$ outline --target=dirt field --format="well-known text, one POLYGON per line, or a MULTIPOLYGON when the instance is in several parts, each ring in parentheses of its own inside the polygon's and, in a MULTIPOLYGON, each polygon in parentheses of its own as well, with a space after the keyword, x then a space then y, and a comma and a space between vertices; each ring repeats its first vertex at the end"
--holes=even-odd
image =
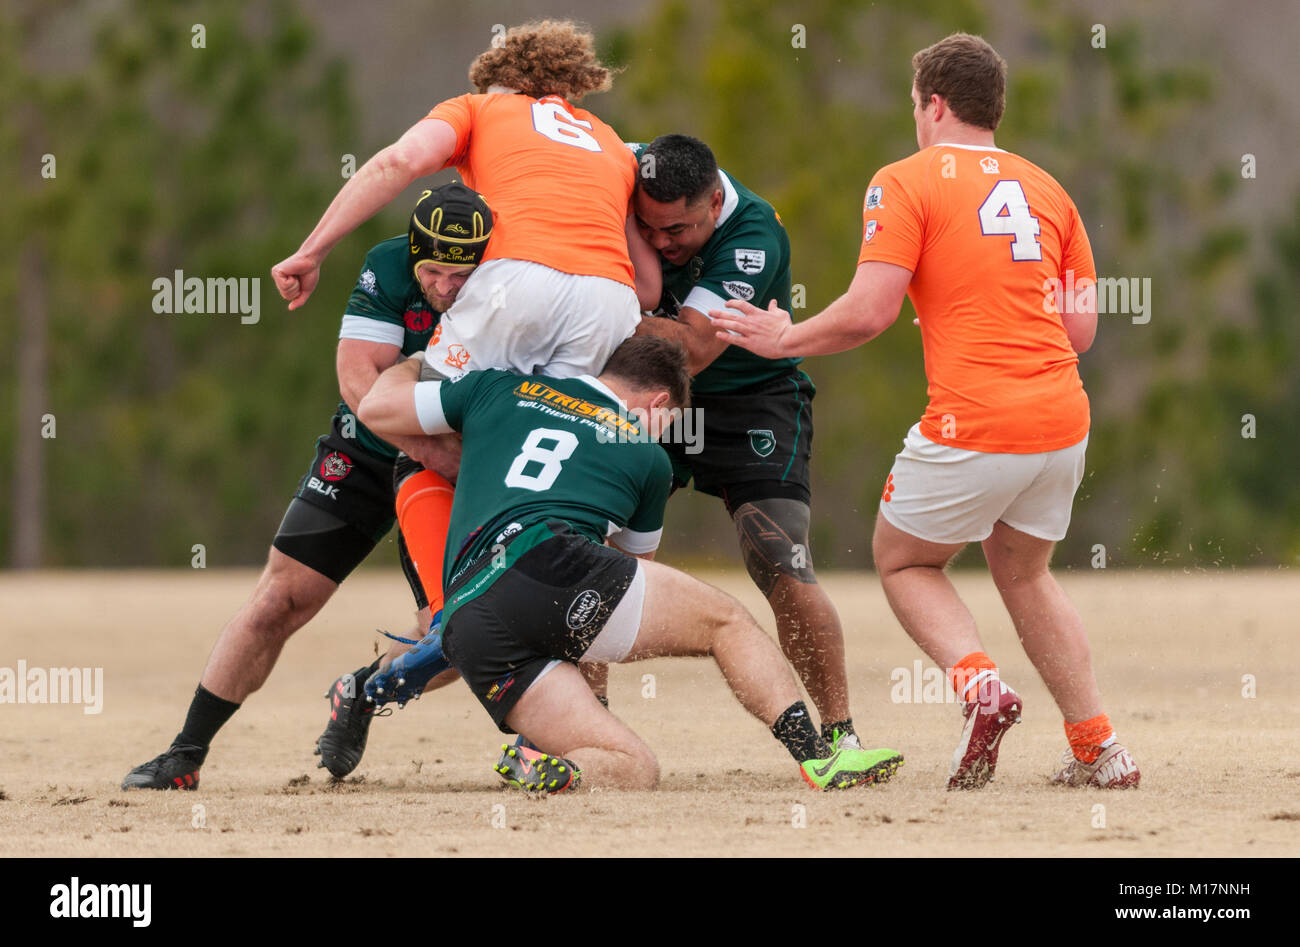
MULTIPOLYGON (((491 768, 501 736, 459 682, 373 725, 366 759, 351 780, 333 786, 310 752, 326 718, 325 690, 338 673, 368 662, 379 627, 404 633, 409 623, 408 594, 398 573, 361 573, 287 648, 276 671, 218 737, 196 793, 122 793, 117 787, 126 770, 162 751, 178 729, 216 632, 253 586, 253 572, 0 574, 0 667, 103 667, 103 712, 87 716, 80 705, 0 705, 0 856, 498 855, 511 831, 550 837, 569 855, 757 855, 922 856, 967 854, 974 838, 982 855, 1141 856, 1294 856, 1300 853, 1300 710, 1289 674, 1300 664, 1300 580, 1292 573, 1092 573, 1062 578, 1089 625, 1098 675, 1111 718, 1143 769, 1143 788, 1129 794, 1063 790, 1045 784, 1065 746, 1060 717, 1023 654, 984 572, 957 574, 990 651, 1026 702, 1025 721, 1007 736, 995 782, 977 794, 946 793, 942 781, 961 724, 954 704, 893 702, 892 669, 911 671, 919 653, 895 623, 873 575, 839 574, 824 579, 846 625, 855 720, 865 741, 903 750, 908 763, 890 785, 830 794, 809 791, 783 749, 734 702, 709 660, 675 660, 614 667, 611 676, 612 707, 657 749, 664 777, 657 793, 585 792, 535 801, 500 787, 491 768), (1244 675, 1253 675, 1257 697, 1243 697, 1244 675)), ((770 616, 742 573, 705 576, 736 594, 770 627, 770 616)))

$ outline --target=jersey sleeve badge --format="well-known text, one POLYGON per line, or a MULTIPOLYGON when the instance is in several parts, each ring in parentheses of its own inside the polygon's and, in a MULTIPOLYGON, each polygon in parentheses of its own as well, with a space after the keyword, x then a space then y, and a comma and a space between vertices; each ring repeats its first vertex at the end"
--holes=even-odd
POLYGON ((734 252, 734 257, 737 268, 742 272, 748 275, 753 275, 761 272, 765 264, 765 251, 761 249, 753 249, 737 248, 734 252))
POLYGON ((870 210, 875 209, 881 206, 883 194, 883 186, 872 186, 868 188, 864 204, 864 210, 870 210))
POLYGON ((755 288, 749 283, 742 281, 724 281, 721 285, 726 292, 732 297, 738 299, 746 301, 752 300, 755 294, 755 288))

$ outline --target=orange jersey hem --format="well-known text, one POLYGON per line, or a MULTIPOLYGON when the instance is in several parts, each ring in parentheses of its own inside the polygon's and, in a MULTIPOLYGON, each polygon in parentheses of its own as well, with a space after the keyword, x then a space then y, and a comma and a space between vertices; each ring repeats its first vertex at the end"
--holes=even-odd
POLYGON ((931 419, 922 419, 919 430, 922 435, 934 443, 955 448, 983 453, 1029 454, 1046 453, 1074 446, 1083 440, 1090 433, 1090 420, 1081 429, 1053 439, 1032 442, 961 438, 945 438, 941 436, 939 423, 931 419))

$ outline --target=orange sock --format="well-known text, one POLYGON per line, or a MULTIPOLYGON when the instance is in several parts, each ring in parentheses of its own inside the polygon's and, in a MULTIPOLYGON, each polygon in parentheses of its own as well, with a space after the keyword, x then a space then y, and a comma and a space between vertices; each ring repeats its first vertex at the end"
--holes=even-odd
POLYGON ((1066 721, 1064 727, 1071 750, 1076 759, 1086 763, 1094 762, 1107 744, 1113 740, 1114 732, 1107 715, 1103 713, 1084 721, 1073 723, 1066 721))
POLYGON ((432 613, 440 612, 444 603, 442 581, 446 547, 454 490, 451 483, 433 471, 423 470, 404 481, 397 494, 396 511, 398 522, 410 556, 416 567, 432 613))
POLYGON ((997 676, 997 667, 985 652, 977 651, 969 654, 960 660, 950 671, 950 680, 957 695, 964 700, 969 700, 967 692, 988 676, 997 676))

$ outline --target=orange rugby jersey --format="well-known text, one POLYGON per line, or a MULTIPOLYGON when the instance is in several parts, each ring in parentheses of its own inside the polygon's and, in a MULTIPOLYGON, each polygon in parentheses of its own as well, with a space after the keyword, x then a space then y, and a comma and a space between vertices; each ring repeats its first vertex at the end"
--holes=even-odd
POLYGON ((445 120, 457 133, 456 149, 447 165, 456 167, 466 185, 482 193, 494 212, 494 228, 484 259, 505 258, 533 261, 566 273, 599 276, 634 286, 633 268, 628 255, 625 227, 637 169, 636 160, 619 136, 598 118, 555 95, 536 100, 524 94, 466 94, 439 104, 425 117, 445 120))
POLYGON ((920 320, 929 400, 920 432, 933 442, 981 452, 1032 453, 1059 449, 1078 443, 1089 431, 1089 405, 1061 316, 1043 306, 1049 279, 1096 279, 1091 247, 1074 203, 1052 177, 1026 159, 997 148, 939 144, 881 169, 872 179, 864 202, 864 232, 858 263, 879 260, 913 270, 908 292, 920 320))

